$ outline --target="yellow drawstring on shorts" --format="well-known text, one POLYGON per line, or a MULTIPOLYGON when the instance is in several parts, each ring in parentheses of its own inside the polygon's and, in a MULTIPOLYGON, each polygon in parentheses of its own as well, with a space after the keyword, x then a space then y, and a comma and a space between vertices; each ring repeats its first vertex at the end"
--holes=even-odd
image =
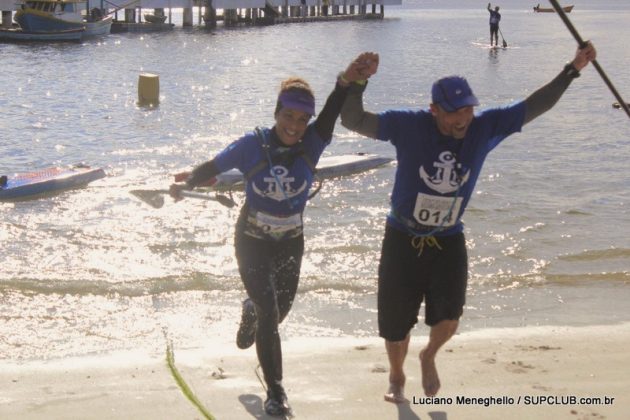
POLYGON ((418 257, 420 257, 424 249, 425 245, 432 247, 437 247, 440 251, 442 248, 434 236, 414 236, 411 240, 411 245, 418 250, 418 257))

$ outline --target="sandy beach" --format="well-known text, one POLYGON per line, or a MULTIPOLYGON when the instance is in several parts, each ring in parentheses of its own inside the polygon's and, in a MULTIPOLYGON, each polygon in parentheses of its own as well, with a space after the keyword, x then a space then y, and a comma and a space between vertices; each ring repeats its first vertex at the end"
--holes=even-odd
MULTIPOLYGON (((496 419, 625 419, 630 401, 630 380, 627 374, 630 324, 612 326, 574 327, 543 327, 486 330, 460 334, 445 346, 438 359, 442 388, 437 400, 426 400, 421 391, 421 381, 416 355, 427 337, 414 336, 406 368, 408 378, 405 392, 410 404, 393 405, 382 400, 387 384, 387 363, 382 341, 378 338, 287 338, 283 344, 285 363, 285 384, 296 419, 450 419, 473 418, 496 419)), ((163 355, 148 355, 138 351, 81 358, 22 363, 0 362, 0 419, 203 419, 205 415, 187 399, 174 379, 167 363, 166 350, 163 355)), ((255 373, 256 361, 254 349, 239 351, 230 343, 208 343, 206 348, 189 349, 173 347, 175 366, 200 402, 215 419, 236 419, 267 418, 262 409, 263 391, 255 373)))

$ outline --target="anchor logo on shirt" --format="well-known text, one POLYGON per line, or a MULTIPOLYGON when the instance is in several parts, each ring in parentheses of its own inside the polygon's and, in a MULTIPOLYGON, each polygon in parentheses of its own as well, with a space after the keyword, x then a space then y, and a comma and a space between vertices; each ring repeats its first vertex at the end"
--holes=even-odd
POLYGON ((293 177, 288 177, 289 170, 287 168, 278 165, 271 168, 270 172, 270 176, 262 179, 267 183, 267 188, 263 191, 258 188, 254 182, 252 185, 254 192, 263 197, 272 199, 278 201, 282 201, 287 198, 291 198, 303 192, 307 187, 307 180, 297 189, 292 188, 291 183, 296 179, 293 177))
POLYGON ((433 165, 436 169, 435 173, 431 176, 426 172, 422 166, 419 169, 420 176, 427 186, 437 192, 444 194, 455 192, 459 186, 464 184, 468 179, 470 173, 469 169, 461 178, 458 182, 458 172, 455 168, 461 168, 461 164, 457 163, 454 155, 449 151, 445 151, 440 154, 438 158, 441 162, 434 162, 433 165))

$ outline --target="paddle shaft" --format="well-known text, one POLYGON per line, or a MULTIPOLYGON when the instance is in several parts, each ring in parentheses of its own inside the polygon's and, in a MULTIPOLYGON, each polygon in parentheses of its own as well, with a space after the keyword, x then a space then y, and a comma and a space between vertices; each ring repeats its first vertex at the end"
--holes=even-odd
MULTIPOLYGON (((587 45, 586 43, 581 37, 569 19, 557 0, 549 0, 551 4, 578 43, 579 47, 582 48, 587 45)), ((621 106, 630 118, 630 109, 619 93, 617 91, 601 67, 596 60, 592 60, 592 63, 621 106)))
MULTIPOLYGON (((217 201, 216 198, 207 194, 183 190, 180 193, 181 197, 200 199, 211 201, 217 201)), ((154 190, 141 190, 146 191, 155 194, 160 194, 169 195, 171 191, 164 189, 158 189, 154 190)))
MULTIPOLYGON (((183 197, 200 199, 212 201, 217 201, 215 197, 209 195, 204 193, 200 193, 189 191, 181 191, 180 193, 183 197)), ((167 189, 166 193, 168 194, 169 192, 167 189)))
POLYGON ((503 43, 503 47, 506 48, 507 46, 507 42, 506 42, 504 37, 499 27, 499 32, 501 36, 503 43))

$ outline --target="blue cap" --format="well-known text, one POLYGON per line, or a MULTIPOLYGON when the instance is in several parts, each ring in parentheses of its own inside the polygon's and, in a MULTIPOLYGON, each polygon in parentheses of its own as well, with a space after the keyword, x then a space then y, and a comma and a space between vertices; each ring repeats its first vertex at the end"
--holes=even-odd
POLYGON ((290 90, 282 92, 279 96, 278 99, 281 104, 283 108, 288 108, 297 110, 302 111, 310 115, 315 115, 315 99, 310 95, 303 91, 299 90, 290 90))
POLYGON ((479 102, 469 85, 466 79, 460 76, 447 76, 435 82, 432 87, 432 102, 441 106, 446 112, 454 112, 461 108, 469 106, 478 106, 479 102))

